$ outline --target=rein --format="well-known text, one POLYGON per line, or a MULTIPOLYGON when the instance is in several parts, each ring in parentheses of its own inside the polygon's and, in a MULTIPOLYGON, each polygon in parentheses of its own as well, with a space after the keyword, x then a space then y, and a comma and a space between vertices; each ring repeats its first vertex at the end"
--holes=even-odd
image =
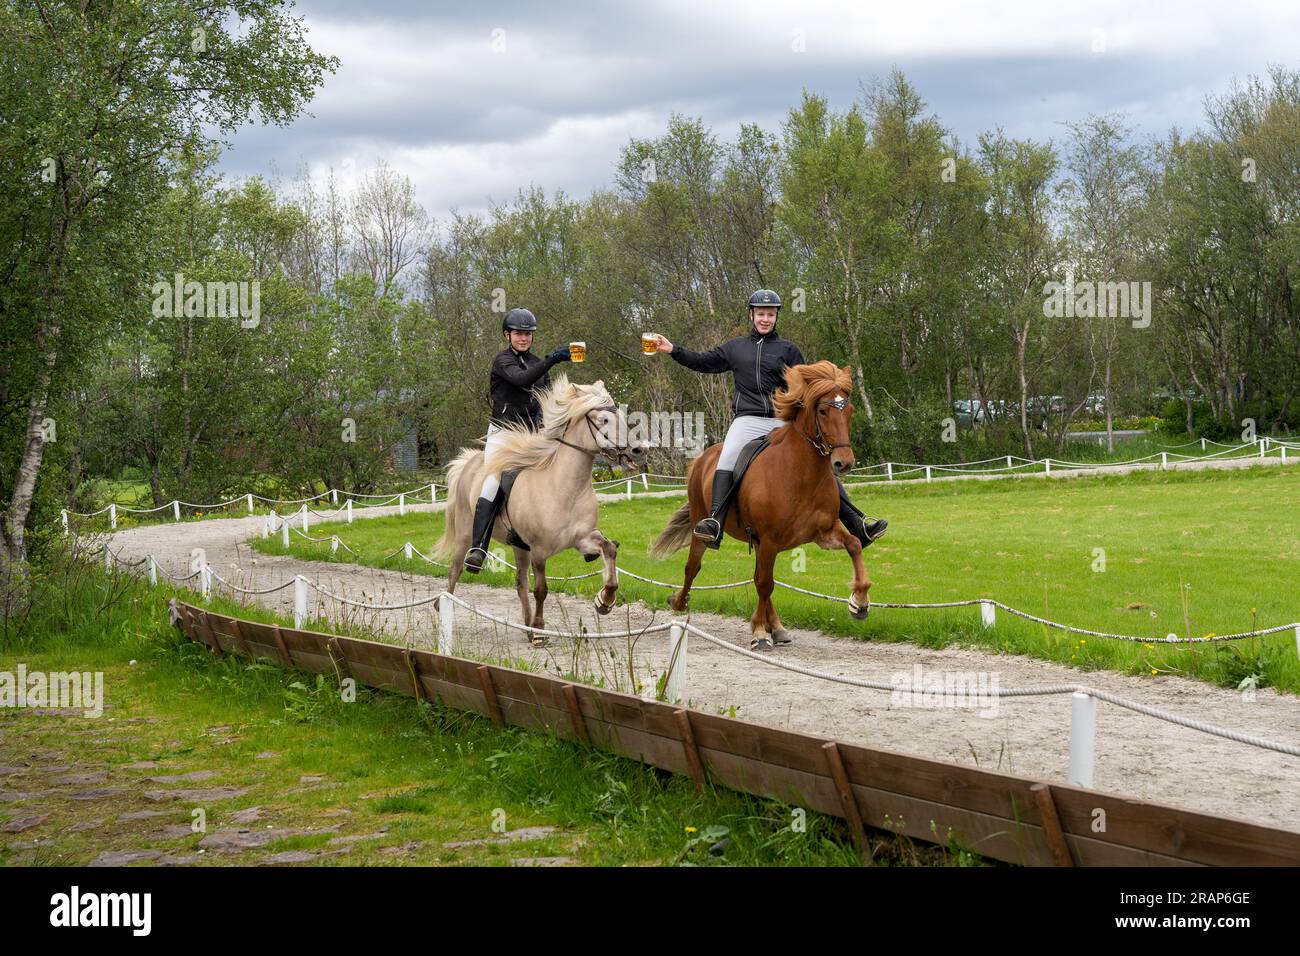
MULTIPOLYGON (((796 422, 791 423, 795 431, 802 437, 823 457, 829 457, 835 449, 843 447, 847 448, 851 447, 849 443, 829 443, 823 435, 820 420, 817 421, 817 435, 815 440, 802 431, 796 422)), ((813 409, 824 404, 839 409, 845 408, 849 402, 841 397, 834 399, 821 399, 813 409)))
POLYGON ((597 437, 593 423, 589 415, 596 411, 617 411, 616 405, 611 404, 593 408, 583 415, 594 443, 597 447, 593 449, 574 444, 561 437, 553 436, 554 440, 565 446, 573 448, 593 457, 604 452, 625 453, 630 452, 631 445, 617 445, 607 448, 601 445, 597 437))

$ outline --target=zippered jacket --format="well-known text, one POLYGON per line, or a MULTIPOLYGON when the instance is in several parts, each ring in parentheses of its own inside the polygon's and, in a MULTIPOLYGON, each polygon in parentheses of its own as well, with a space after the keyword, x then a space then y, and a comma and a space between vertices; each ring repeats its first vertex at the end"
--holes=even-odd
POLYGON ((519 353, 508 347, 498 352, 492 363, 490 379, 491 421, 498 424, 523 423, 536 430, 543 424, 540 405, 532 393, 533 388, 548 388, 550 384, 548 371, 556 362, 550 356, 542 358, 529 351, 519 353))
POLYGON ((773 392, 785 385, 783 366, 805 364, 805 360, 799 348, 792 342, 779 336, 775 328, 766 335, 761 335, 754 329, 747 335, 731 339, 706 352, 697 352, 674 343, 670 356, 685 368, 704 373, 732 372, 734 392, 732 410, 735 416, 748 415, 766 417, 774 417, 773 392))

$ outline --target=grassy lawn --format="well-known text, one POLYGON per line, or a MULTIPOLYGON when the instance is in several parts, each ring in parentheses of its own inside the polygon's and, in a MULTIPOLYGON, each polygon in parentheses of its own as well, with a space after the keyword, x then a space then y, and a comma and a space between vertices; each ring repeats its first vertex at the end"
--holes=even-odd
MULTIPOLYGON (((1032 479, 873 486, 854 495, 867 514, 890 518, 890 532, 866 552, 875 601, 914 603, 988 597, 1061 623, 1138 637, 1203 636, 1248 631, 1300 620, 1300 467, 1232 471, 1145 473, 1057 480, 1032 479)), ((1260 685, 1300 691, 1300 666, 1293 631, 1226 644, 1171 646, 1076 636, 999 613, 993 630, 980 628, 978 607, 947 610, 876 610, 867 622, 853 622, 844 606, 777 588, 775 600, 785 623, 874 640, 911 641, 937 647, 954 640, 1085 668, 1109 668, 1135 674, 1177 673, 1231 686, 1253 675, 1260 685)), ((601 530, 621 542, 619 566, 664 581, 680 583, 686 550, 660 562, 650 559, 646 550, 683 498, 626 500, 601 506, 601 530)), ((427 554, 442 529, 442 515, 423 514, 313 525, 312 536, 336 534, 368 564, 442 576, 445 572, 420 560, 380 559, 408 539, 427 554)), ((793 551, 778 558, 777 579, 824 593, 845 597, 852 569, 845 554, 810 547, 802 557, 793 551)), ((741 543, 729 538, 721 552, 707 552, 698 585, 751 578, 754 561, 741 543)), ((694 591, 691 607, 748 617, 755 601, 751 586, 725 591, 694 591)), ((623 578, 622 594, 665 609, 669 589, 623 578)), ((593 568, 570 551, 548 563, 550 575, 584 574, 593 568)), ((329 561, 329 547, 291 535, 292 554, 329 561)), ((597 579, 551 586, 593 594, 597 579)), ((478 579, 511 586, 512 572, 479 574, 478 579)), ((255 544, 267 553, 283 553, 278 537, 255 544)), ((340 549, 338 560, 356 560, 340 549)))
MULTIPOLYGON (((84 865, 95 860, 151 864, 536 865, 853 865, 858 859, 840 822, 811 812, 802 830, 791 807, 721 789, 697 795, 690 780, 545 735, 510 729, 497 733, 485 718, 360 688, 355 702, 344 702, 334 681, 235 660, 218 661, 169 626, 164 601, 173 592, 88 568, 58 583, 36 620, 0 649, 0 671, 103 671, 106 703, 102 717, 6 708, 0 713, 0 865, 84 865), (195 832, 195 810, 203 810, 205 831, 195 832)), ((963 850, 919 846, 885 833, 871 840, 879 865, 968 865, 982 862, 963 850)), ((266 611, 240 608, 214 597, 213 609, 271 621, 266 611)))

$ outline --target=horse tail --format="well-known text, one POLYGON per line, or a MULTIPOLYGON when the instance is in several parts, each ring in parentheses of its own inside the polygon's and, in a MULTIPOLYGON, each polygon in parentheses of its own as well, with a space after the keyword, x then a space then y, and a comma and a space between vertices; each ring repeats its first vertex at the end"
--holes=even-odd
POLYGON ((652 557, 663 558, 683 547, 691 541, 692 534, 691 510, 689 500, 675 512, 664 530, 654 541, 649 552, 652 557))
POLYGON ((450 465, 447 473, 448 481, 448 492, 447 503, 444 511, 445 525, 443 534, 433 546, 433 557, 440 559, 450 556, 461 529, 460 492, 465 470, 474 455, 481 454, 479 449, 463 449, 459 456, 450 465))

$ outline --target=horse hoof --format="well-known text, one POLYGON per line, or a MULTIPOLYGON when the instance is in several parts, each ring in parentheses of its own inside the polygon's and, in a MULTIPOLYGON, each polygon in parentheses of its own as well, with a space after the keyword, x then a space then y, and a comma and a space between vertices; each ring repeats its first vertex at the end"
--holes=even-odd
POLYGON ((602 602, 598 593, 593 602, 593 605, 598 614, 602 615, 606 615, 615 608, 613 602, 607 605, 602 602))
POLYGON ((780 645, 787 645, 793 643, 793 638, 789 631, 783 628, 780 628, 772 632, 772 637, 775 644, 780 645))
POLYGON ((761 651, 769 651, 773 649, 773 644, 771 638, 766 634, 761 634, 752 638, 750 645, 750 650, 761 651))
POLYGON ((861 620, 867 619, 869 614, 869 605, 858 605, 854 599, 850 598, 848 604, 849 612, 854 619, 861 620))
POLYGON ((548 641, 545 635, 530 635, 529 640, 530 646, 534 648, 541 648, 547 646, 548 641))

